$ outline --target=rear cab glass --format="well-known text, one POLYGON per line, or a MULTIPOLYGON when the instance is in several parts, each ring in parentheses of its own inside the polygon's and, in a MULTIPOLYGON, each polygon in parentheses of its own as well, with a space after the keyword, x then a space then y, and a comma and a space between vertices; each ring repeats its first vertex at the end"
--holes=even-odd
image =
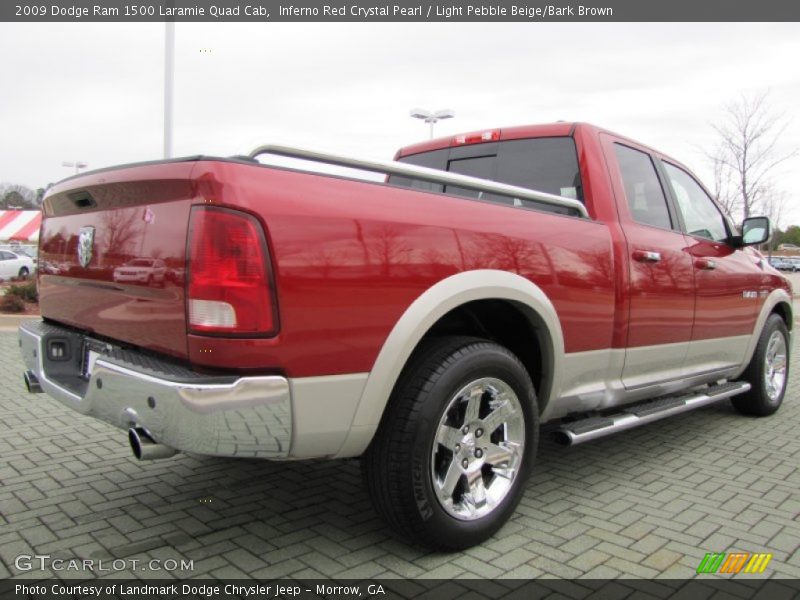
MULTIPOLYGON (((575 143, 570 136, 521 139, 454 147, 415 154, 399 158, 400 162, 486 179, 569 198, 583 202, 583 192, 575 143)), ((434 192, 442 192, 468 198, 562 214, 575 214, 570 209, 532 200, 493 194, 451 185, 447 186, 406 177, 391 176, 388 183, 399 186, 434 192)))

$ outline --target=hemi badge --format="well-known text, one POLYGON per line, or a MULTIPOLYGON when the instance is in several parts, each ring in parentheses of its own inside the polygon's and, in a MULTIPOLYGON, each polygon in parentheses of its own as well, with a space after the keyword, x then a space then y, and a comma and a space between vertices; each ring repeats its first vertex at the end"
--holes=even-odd
POLYGON ((758 292, 756 291, 743 291, 741 296, 745 299, 757 299, 758 297, 758 292))

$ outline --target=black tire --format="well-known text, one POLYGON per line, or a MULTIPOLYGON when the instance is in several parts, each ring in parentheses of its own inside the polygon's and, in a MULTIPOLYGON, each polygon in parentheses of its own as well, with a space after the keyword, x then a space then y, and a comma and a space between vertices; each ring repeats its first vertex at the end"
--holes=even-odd
POLYGON ((476 338, 447 337, 433 340, 417 351, 404 370, 393 392, 376 435, 362 460, 363 472, 373 505, 390 526, 404 538, 438 550, 458 550, 478 544, 492 535, 509 519, 520 499, 535 457, 539 426, 535 392, 527 371, 516 356, 500 345, 476 338), (481 408, 487 431, 482 433, 479 426, 483 421, 474 421, 471 441, 466 436, 455 446, 461 454, 445 449, 436 439, 441 426, 460 435, 468 419, 466 409, 461 424, 448 425, 455 408, 470 405, 466 394, 458 395, 470 385, 477 385, 472 396, 481 408), (501 477, 489 456, 491 449, 508 448, 508 440, 499 441, 509 430, 525 436, 521 448, 509 461, 515 461, 515 476, 501 477), (440 455, 447 457, 444 469, 453 468, 458 477, 448 511, 436 495, 433 478, 440 455), (521 407, 521 418, 515 409, 501 427, 493 428, 488 417, 498 406, 511 403, 491 404, 501 395, 493 395, 498 389, 507 390, 502 398, 517 397, 513 407, 521 407), (501 489, 495 504, 475 502, 470 476, 481 490, 501 489), (453 515, 454 507, 478 508, 490 511, 467 519, 453 515), (473 459, 471 476, 457 469, 465 455, 473 459), (451 501, 460 495, 458 503, 451 501))
POLYGON ((21 267, 18 274, 18 278, 21 279, 26 279, 29 275, 29 269, 26 267, 21 267))
POLYGON ((770 415, 776 412, 780 406, 784 398, 787 386, 789 371, 790 344, 788 331, 784 321, 778 314, 772 314, 767 320, 761 334, 752 358, 741 379, 751 384, 751 391, 735 396, 731 400, 733 406, 742 414, 761 417, 770 415), (785 369, 782 385, 775 386, 767 365, 767 354, 770 350, 770 342, 774 336, 782 336, 785 353, 785 369))

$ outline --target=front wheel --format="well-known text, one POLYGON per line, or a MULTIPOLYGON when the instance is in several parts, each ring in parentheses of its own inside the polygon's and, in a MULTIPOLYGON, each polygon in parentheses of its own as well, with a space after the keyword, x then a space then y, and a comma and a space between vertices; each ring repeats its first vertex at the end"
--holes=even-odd
POLYGON ((432 341, 418 352, 404 371, 393 394, 379 429, 363 460, 365 477, 373 503, 389 524, 403 536, 435 549, 454 550, 476 545, 495 533, 511 516, 521 496, 534 459, 538 438, 538 414, 534 389, 527 371, 517 357, 505 348, 494 343, 473 338, 449 337, 432 341))
POLYGON ((788 379, 790 348, 788 331, 785 323, 779 315, 773 313, 766 321, 750 363, 741 378, 751 384, 751 391, 731 398, 732 405, 741 413, 754 416, 768 416, 777 411, 783 400, 786 390, 788 379))
POLYGON ((29 275, 29 269, 26 267, 21 267, 18 274, 18 278, 21 279, 26 279, 29 275))

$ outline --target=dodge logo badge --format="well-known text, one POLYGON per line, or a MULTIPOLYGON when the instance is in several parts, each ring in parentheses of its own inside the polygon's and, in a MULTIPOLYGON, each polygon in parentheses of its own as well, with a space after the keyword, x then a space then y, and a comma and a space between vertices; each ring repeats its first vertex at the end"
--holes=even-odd
POLYGON ((93 226, 85 226, 80 229, 79 233, 77 253, 79 262, 82 267, 86 268, 92 260, 93 254, 93 247, 95 230, 93 226))

